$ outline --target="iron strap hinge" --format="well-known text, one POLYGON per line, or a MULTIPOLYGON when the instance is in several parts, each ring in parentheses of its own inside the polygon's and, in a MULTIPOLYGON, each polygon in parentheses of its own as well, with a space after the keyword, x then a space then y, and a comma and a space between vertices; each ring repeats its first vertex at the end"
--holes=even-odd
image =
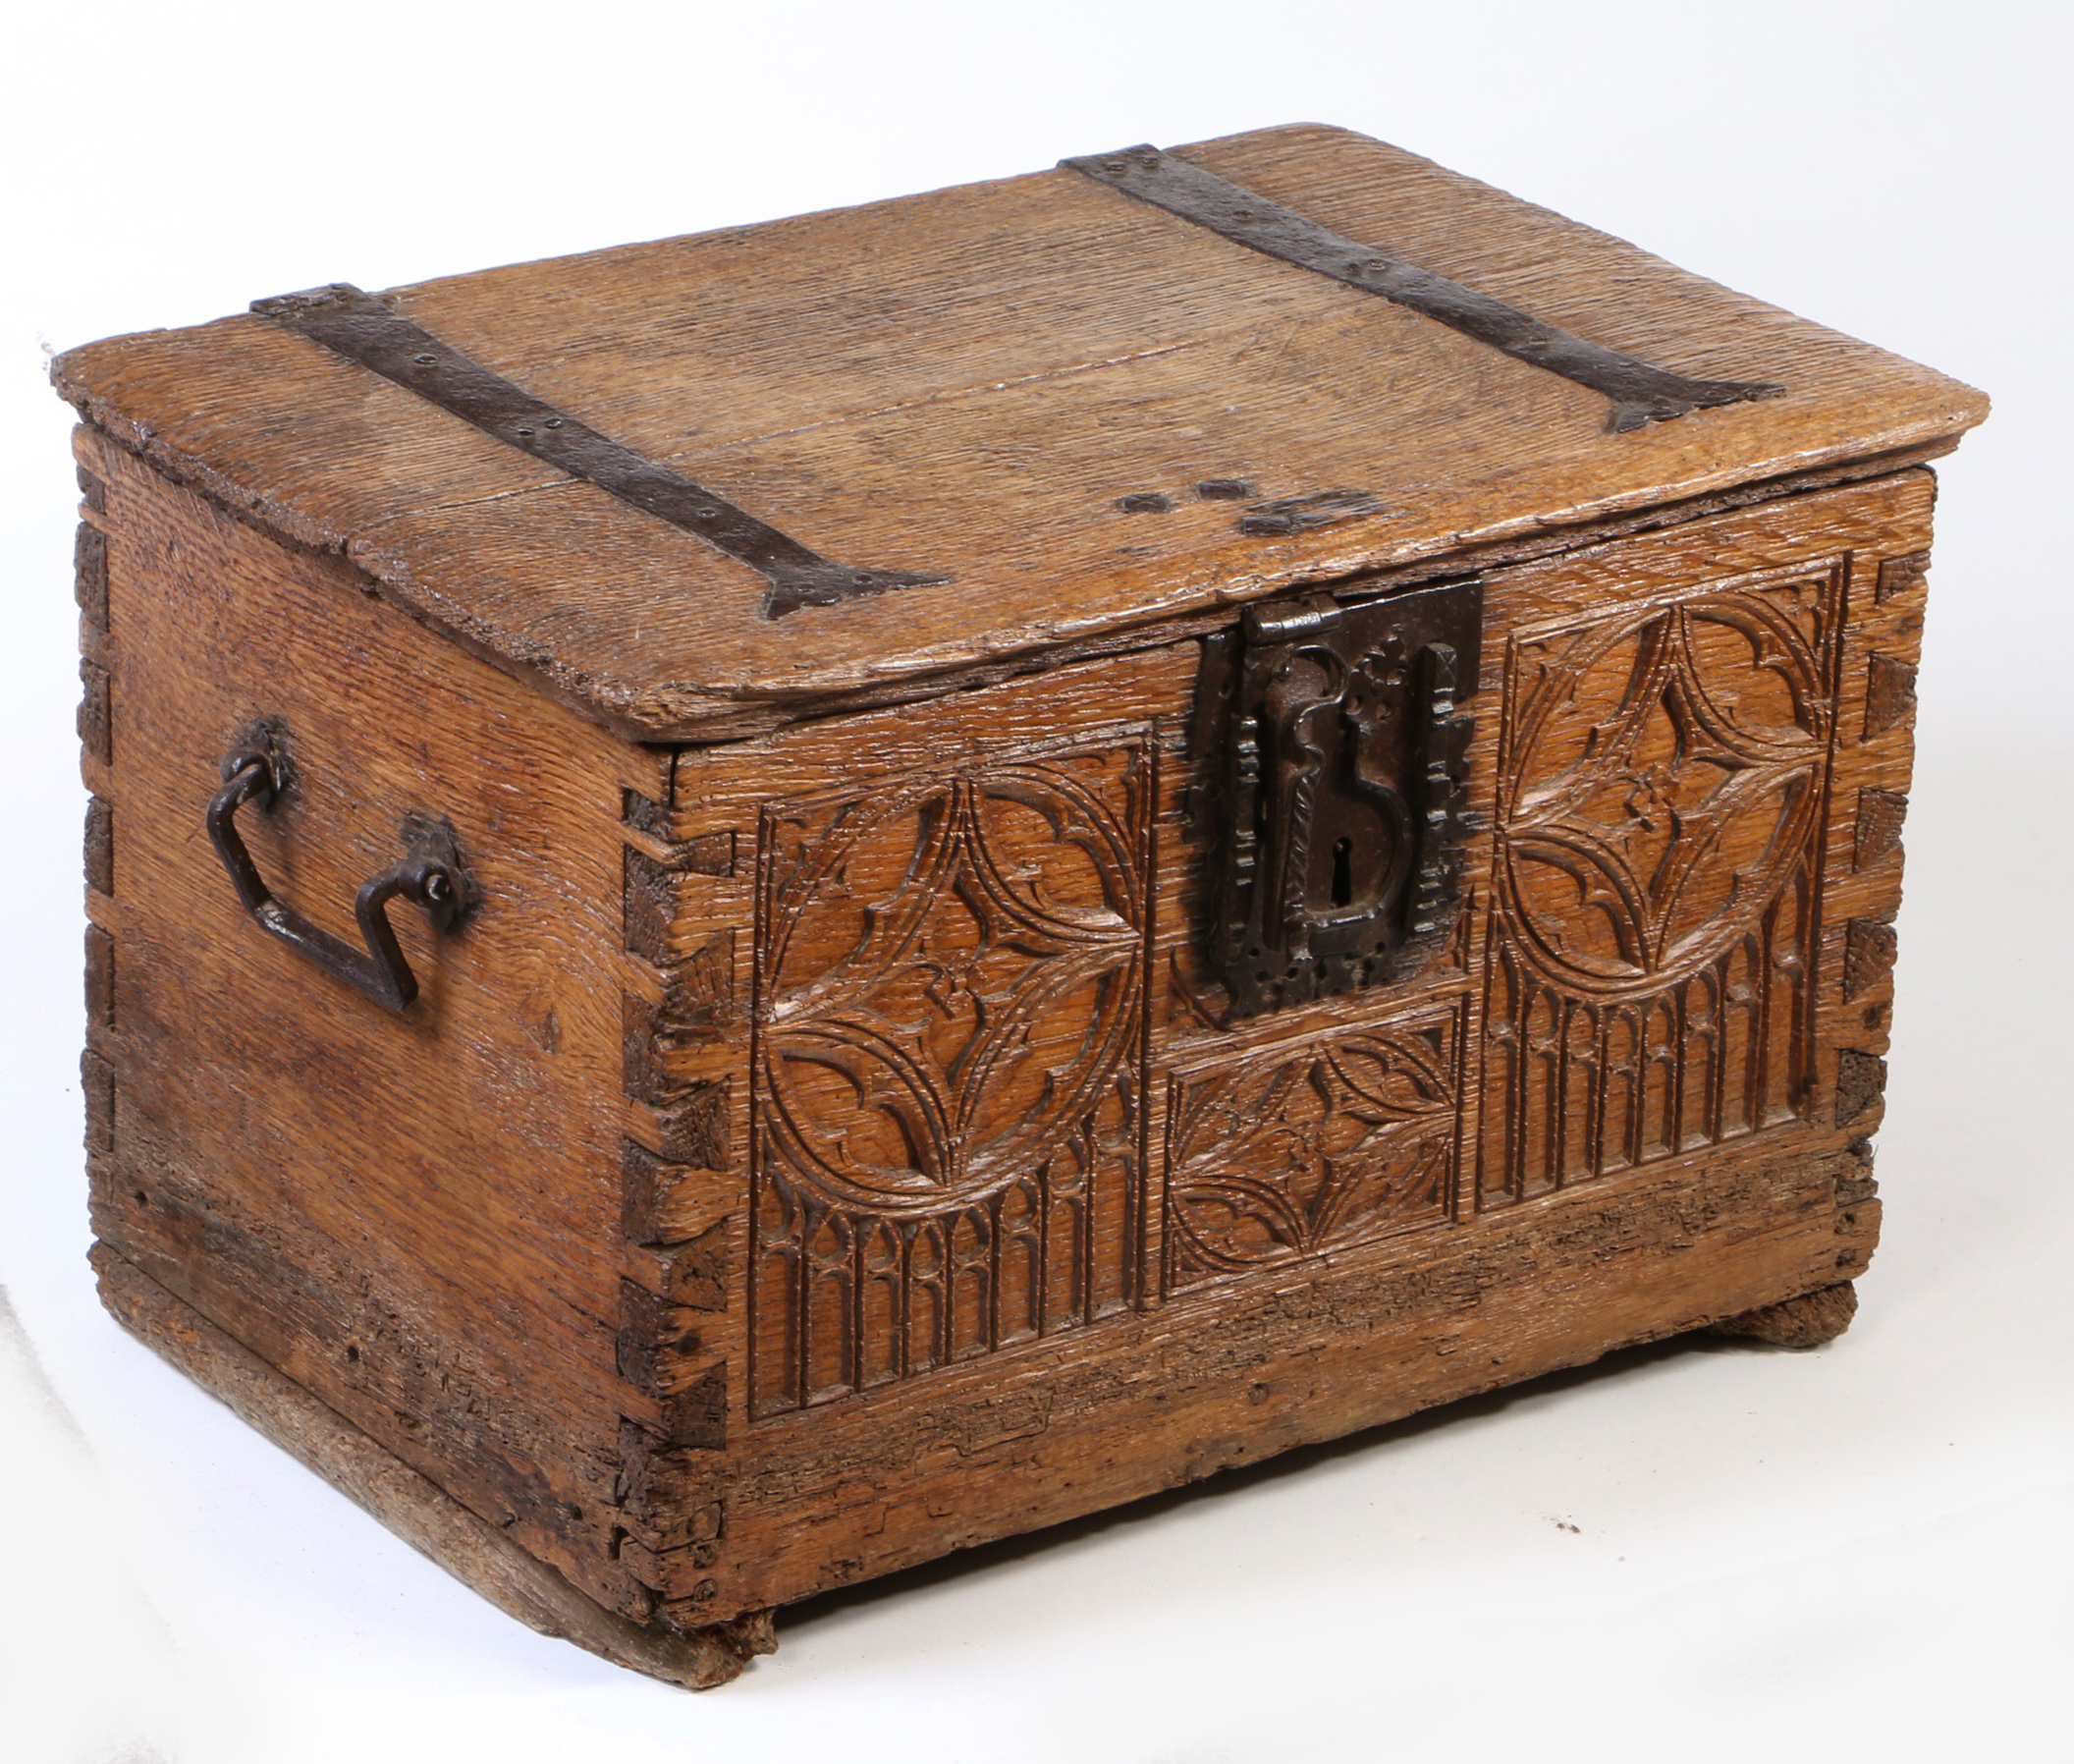
POLYGON ((500 376, 395 310, 385 300, 345 284, 258 301, 250 308, 424 398, 508 445, 524 452, 701 539, 725 555, 760 573, 770 584, 761 609, 767 618, 898 588, 945 584, 945 575, 856 568, 829 560, 718 494, 586 425, 500 376))
POLYGON ((1700 409, 1782 396, 1787 388, 1772 382, 1690 379, 1536 319, 1502 301, 1343 235, 1173 153, 1142 143, 1113 153, 1067 158, 1061 165, 1250 248, 1403 305, 1523 361, 1604 394, 1611 403, 1609 428, 1624 433, 1700 409))

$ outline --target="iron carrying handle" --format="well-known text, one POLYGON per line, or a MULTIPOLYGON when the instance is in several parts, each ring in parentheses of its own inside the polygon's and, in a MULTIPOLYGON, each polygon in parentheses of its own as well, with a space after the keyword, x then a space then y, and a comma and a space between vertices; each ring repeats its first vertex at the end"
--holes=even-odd
POLYGON ((223 784, 208 803, 204 823, 243 907, 265 931, 305 955, 320 966, 390 1010, 403 1011, 417 996, 418 986, 387 917, 387 902, 401 895, 423 907, 436 932, 452 933, 471 904, 471 888, 450 826, 410 815, 405 825, 406 854, 401 861, 368 879, 358 890, 354 910, 365 947, 361 951, 276 900, 260 875, 236 826, 236 812, 248 801, 268 810, 288 781, 285 761, 270 745, 248 741, 234 748, 222 763, 223 784))

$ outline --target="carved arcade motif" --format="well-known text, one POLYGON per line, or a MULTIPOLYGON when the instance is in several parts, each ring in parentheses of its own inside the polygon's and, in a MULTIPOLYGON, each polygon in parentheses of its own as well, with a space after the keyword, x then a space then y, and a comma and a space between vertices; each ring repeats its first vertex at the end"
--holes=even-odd
POLYGON ((1456 1075, 1459 1007, 1451 1003, 1411 1020, 1321 1037, 1281 1053, 1265 1050, 1171 1079, 1165 1219, 1166 1288, 1170 1292, 1304 1254, 1447 1222, 1453 1210, 1458 1088, 1456 1075))
POLYGON ((1843 579, 1838 568, 1726 584, 1514 636, 1509 653, 1501 774, 1486 1064, 1483 1195, 1488 1205, 1790 1122, 1806 1110, 1811 1082, 1817 903, 1832 720, 1830 687, 1843 579))
POLYGON ((1131 1303, 1138 1253, 1153 750, 1141 738, 896 784, 865 798, 776 804, 764 816, 759 902, 752 1252, 752 1412, 759 1417, 817 1405, 1091 1321, 1131 1303))

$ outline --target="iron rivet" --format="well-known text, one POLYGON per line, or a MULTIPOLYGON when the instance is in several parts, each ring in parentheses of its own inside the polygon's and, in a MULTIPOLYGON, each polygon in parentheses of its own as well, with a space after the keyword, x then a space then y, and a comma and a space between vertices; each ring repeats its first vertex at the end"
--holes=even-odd
POLYGON ((558 416, 547 418, 544 426, 554 429, 564 426, 564 419, 558 416))
POLYGON ((416 363, 422 365, 435 364, 437 357, 431 354, 419 354, 414 358, 416 363))
POLYGON ((529 437, 533 435, 534 429, 529 426, 518 426, 516 431, 517 434, 523 437, 529 437))

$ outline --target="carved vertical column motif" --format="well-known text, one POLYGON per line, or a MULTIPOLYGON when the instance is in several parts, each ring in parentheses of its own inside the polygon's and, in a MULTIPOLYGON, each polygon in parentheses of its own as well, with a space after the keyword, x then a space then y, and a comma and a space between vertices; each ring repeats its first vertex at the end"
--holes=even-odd
POLYGON ((1142 1239, 1144 1048, 1155 754, 1150 742, 1125 739, 1095 749, 1040 754, 892 785, 876 793, 769 805, 761 832, 756 971, 751 1277, 751 1416, 797 1410, 1095 1321, 1134 1303, 1142 1239))
POLYGON ((1813 969, 1833 721, 1832 686, 1844 575, 1842 565, 1729 582, 1513 635, 1509 648, 1500 775, 1484 1098, 1483 1203, 1501 1203, 1794 1121, 1806 1111, 1813 1075, 1813 969))

